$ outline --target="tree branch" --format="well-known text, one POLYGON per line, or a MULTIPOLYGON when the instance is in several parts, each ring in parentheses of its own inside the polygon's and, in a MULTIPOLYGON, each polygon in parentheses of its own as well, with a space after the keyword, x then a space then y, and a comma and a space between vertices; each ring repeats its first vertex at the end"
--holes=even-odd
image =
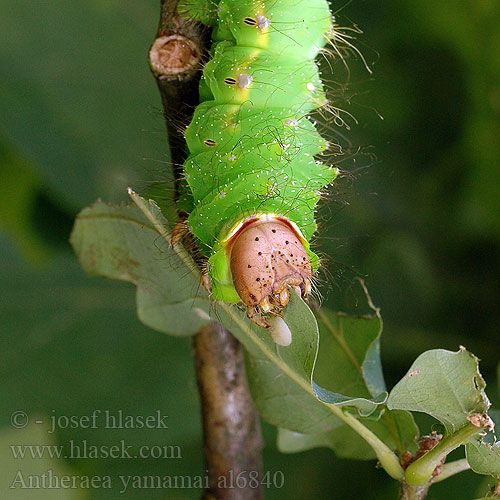
POLYGON ((149 52, 149 63, 160 92, 167 128, 172 162, 174 167, 174 175, 177 183, 182 173, 182 165, 186 156, 186 150, 182 127, 187 125, 199 100, 198 86, 201 75, 202 62, 210 46, 210 30, 202 24, 192 19, 182 18, 177 14, 177 5, 179 0, 161 0, 161 17, 155 40, 149 52))
MULTIPOLYGON (((249 393, 244 364, 242 348, 238 341, 219 324, 214 323, 201 330, 195 337, 193 342, 198 384, 202 408, 204 439, 204 451, 209 479, 209 488, 204 494, 204 499, 231 500, 261 500, 263 496, 260 484, 262 473, 262 462, 261 451, 263 446, 259 417, 249 393)), ((182 129, 188 122, 198 102, 198 88, 203 58, 208 52, 210 41, 208 28, 193 20, 181 18, 177 13, 178 0, 161 0, 161 16, 156 38, 149 52, 149 62, 160 92, 166 121, 177 192, 186 150, 182 129)))
POLYGON ((404 480, 400 487, 399 500, 424 500, 426 497, 431 483, 429 482, 421 486, 414 486, 408 485, 404 480))
POLYGON ((260 485, 262 465, 261 452, 263 446, 259 417, 249 394, 241 345, 230 333, 219 324, 215 323, 204 328, 194 339, 194 345, 198 382, 202 403, 205 450, 205 456, 209 469, 210 492, 205 498, 213 498, 227 500, 258 500, 263 498, 260 485))

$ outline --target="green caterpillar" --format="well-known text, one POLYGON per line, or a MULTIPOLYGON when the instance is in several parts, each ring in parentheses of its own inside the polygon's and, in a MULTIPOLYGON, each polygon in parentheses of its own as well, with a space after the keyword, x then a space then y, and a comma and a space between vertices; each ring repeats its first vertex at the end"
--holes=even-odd
POLYGON ((305 296, 310 290, 311 274, 318 268, 319 259, 308 247, 316 227, 314 211, 323 189, 335 179, 338 169, 320 162, 314 157, 327 149, 327 144, 308 117, 311 111, 328 105, 315 59, 319 52, 333 37, 333 19, 326 0, 221 0, 220 4, 182 4, 180 8, 183 13, 213 27, 212 57, 204 69, 200 87, 200 103, 185 134, 189 155, 184 165, 187 192, 192 201, 187 225, 209 258, 207 268, 212 284, 212 294, 217 300, 246 304, 249 317, 264 327, 270 326, 266 317, 279 314, 288 301, 288 287, 293 286, 305 296))

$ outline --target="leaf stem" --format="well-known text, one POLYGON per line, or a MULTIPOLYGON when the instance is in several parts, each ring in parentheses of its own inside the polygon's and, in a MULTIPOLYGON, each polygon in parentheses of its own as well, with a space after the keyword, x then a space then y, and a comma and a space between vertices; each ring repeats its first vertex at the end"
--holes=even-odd
POLYGON ((356 418, 354 416, 335 407, 335 409, 341 412, 343 416, 337 415, 341 419, 361 436, 372 448, 374 450, 381 465, 388 474, 394 479, 401 481, 405 475, 397 457, 391 449, 384 443, 372 432, 367 428, 356 418))
POLYGON ((452 462, 446 463, 442 466, 440 474, 434 478, 433 483, 436 483, 444 480, 456 474, 471 469, 470 465, 466 458, 458 460, 452 462))
POLYGON ((425 484, 431 477, 435 469, 446 456, 452 451, 460 446, 470 437, 482 431, 482 427, 478 427, 470 422, 455 432, 442 439, 436 446, 420 458, 411 464, 406 470, 405 475, 405 479, 408 484, 412 486, 419 486, 425 484))

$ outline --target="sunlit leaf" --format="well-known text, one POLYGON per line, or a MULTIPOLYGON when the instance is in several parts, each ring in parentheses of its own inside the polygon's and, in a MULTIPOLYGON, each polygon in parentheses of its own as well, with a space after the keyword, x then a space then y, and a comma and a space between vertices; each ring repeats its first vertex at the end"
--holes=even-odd
MULTIPOLYGON (((54 492, 57 491, 57 498, 61 500, 84 500, 88 498, 87 493, 90 481, 88 477, 77 475, 62 458, 51 457, 48 453, 43 453, 39 456, 31 456, 30 451, 36 449, 35 452, 45 451, 55 446, 54 436, 50 434, 50 418, 45 415, 37 415, 34 419, 45 424, 29 423, 25 428, 5 428, 0 431, 0 448, 5 451, 0 454, 0 465, 2 472, 0 479, 0 488, 3 500, 30 500, 36 496, 37 500, 50 500, 54 498, 54 492), (70 487, 57 487, 62 481, 70 487), (24 456, 21 459, 19 454, 24 452, 24 456), (36 495, 32 492, 36 489, 36 495), (37 483, 41 486, 36 487, 37 483)), ((103 475, 102 484, 111 484, 111 479, 106 479, 103 475)))
POLYGON ((12 238, 23 254, 32 262, 39 263, 45 261, 48 255, 48 249, 34 229, 32 219, 34 207, 41 183, 41 179, 35 167, 25 158, 4 146, 0 142, 0 184, 2 188, 2 194, 0 198, 0 230, 7 232, 12 238))

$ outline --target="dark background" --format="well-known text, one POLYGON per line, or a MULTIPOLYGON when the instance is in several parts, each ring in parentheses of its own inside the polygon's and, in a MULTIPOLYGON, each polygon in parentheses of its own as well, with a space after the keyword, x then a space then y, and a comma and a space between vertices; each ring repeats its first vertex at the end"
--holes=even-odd
MULTIPOLYGON (((189 340, 171 338, 143 327, 135 317, 133 286, 84 276, 67 241, 75 214, 98 198, 113 202, 125 201, 127 185, 142 190, 149 182, 168 178, 169 156, 159 96, 145 58, 156 29, 159 12, 158 0, 30 1, 7 0, 0 4, 0 114, 0 260, 0 374, 2 499, 199 498, 198 490, 130 490, 120 495, 117 489, 30 491, 8 490, 17 469, 34 474, 49 470, 74 475, 203 475, 199 410, 189 340), (23 442, 115 444, 121 439, 132 445, 176 445, 182 449, 182 460, 12 460, 9 445, 23 442), (133 415, 168 414, 169 430, 61 429, 51 435, 43 425, 33 423, 37 418, 49 425, 51 416, 89 415, 96 409, 133 415), (32 422, 23 430, 12 429, 9 416, 15 410, 24 410, 32 422)), ((316 243, 329 260, 318 285, 327 305, 338 310, 349 306, 355 276, 363 276, 385 321, 381 353, 389 386, 393 386, 420 352, 439 347, 455 350, 463 344, 480 358, 490 397, 498 406, 498 319, 500 259, 500 138, 500 8, 495 0, 444 2, 389 0, 382 2, 358 0, 333 7, 342 26, 360 25, 364 32, 356 43, 375 73, 369 75, 358 56, 349 57, 350 76, 338 62, 324 79, 348 84, 337 105, 353 114, 360 124, 345 132, 357 153, 340 161, 346 173, 335 186, 319 217, 322 226, 316 243)), ((341 461, 325 448, 290 456, 278 453, 274 444, 275 430, 266 425, 265 468, 269 472, 284 471, 284 488, 268 490, 268 498, 306 499, 395 498, 396 485, 372 462, 341 461)), ((431 498, 467 500, 484 494, 485 479, 468 472, 432 488, 431 498)))

